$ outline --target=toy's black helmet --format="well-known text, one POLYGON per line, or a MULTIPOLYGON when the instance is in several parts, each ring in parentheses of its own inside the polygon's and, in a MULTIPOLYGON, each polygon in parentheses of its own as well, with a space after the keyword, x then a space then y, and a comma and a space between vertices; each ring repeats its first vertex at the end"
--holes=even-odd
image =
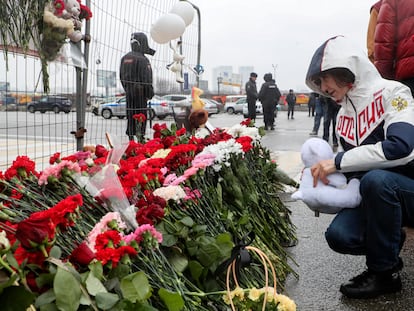
POLYGON ((140 32, 135 32, 137 33, 132 33, 131 38, 131 46, 132 50, 137 52, 141 52, 145 54, 153 55, 155 54, 155 50, 151 49, 148 45, 148 41, 147 37, 144 33, 140 32))

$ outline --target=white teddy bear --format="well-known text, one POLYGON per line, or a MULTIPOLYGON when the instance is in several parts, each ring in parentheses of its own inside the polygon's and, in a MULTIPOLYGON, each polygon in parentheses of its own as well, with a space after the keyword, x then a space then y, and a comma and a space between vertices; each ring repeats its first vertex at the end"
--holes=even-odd
POLYGON ((176 81, 179 83, 184 83, 184 80, 182 76, 183 61, 185 57, 183 55, 179 54, 178 50, 182 42, 180 41, 177 42, 175 47, 173 47, 172 42, 171 40, 169 44, 170 47, 173 51, 173 62, 167 65, 167 69, 175 73, 176 75, 176 81))
POLYGON ((326 141, 320 138, 310 138, 302 145, 301 152, 301 157, 305 167, 302 174, 299 189, 291 195, 292 199, 298 200, 302 200, 311 210, 315 211, 315 217, 321 213, 334 214, 345 208, 355 208, 361 203, 361 196, 359 190, 360 183, 358 179, 351 179, 347 184, 347 179, 343 174, 338 172, 328 175, 329 184, 325 185, 320 179, 315 187, 313 187, 313 178, 310 170, 311 166, 321 160, 332 159, 334 156, 332 149, 326 141))

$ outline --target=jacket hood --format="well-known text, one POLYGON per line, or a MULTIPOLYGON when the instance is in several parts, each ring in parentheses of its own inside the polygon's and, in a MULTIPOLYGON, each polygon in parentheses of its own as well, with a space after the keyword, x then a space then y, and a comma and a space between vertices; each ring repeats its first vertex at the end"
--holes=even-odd
POLYGON ((131 34, 131 46, 132 50, 136 52, 140 52, 144 54, 154 55, 156 51, 149 47, 147 37, 144 33, 138 32, 131 34))
POLYGON ((335 68, 345 68, 354 74, 355 80, 353 88, 348 92, 348 96, 356 95, 357 96, 362 94, 368 90, 372 84, 373 80, 382 79, 377 69, 369 60, 365 52, 354 45, 351 40, 343 36, 337 36, 329 39, 322 44, 315 52, 311 60, 306 76, 306 85, 314 91, 325 96, 327 95, 322 91, 318 85, 313 82, 313 79, 318 76, 324 71, 335 68))

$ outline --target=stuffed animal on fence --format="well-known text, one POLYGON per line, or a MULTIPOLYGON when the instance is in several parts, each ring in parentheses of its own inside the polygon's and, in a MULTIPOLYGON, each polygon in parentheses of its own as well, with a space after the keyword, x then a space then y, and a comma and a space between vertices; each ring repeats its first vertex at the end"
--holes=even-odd
POLYGON ((182 42, 180 41, 179 40, 174 47, 171 40, 169 44, 170 47, 173 51, 173 62, 169 64, 166 66, 168 70, 172 71, 176 76, 176 81, 179 83, 184 83, 184 80, 182 74, 183 63, 182 63, 185 57, 178 52, 180 46, 181 46, 182 42))
POLYGON ((67 20, 72 20, 72 21, 74 25, 73 31, 68 32, 67 37, 73 42, 79 42, 83 37, 81 30, 82 24, 80 17, 81 11, 80 2, 77 1, 79 0, 65 0, 64 3, 64 9, 62 12, 61 17, 67 20))
POLYGON ((292 199, 298 200, 302 200, 311 210, 315 211, 316 217, 320 213, 334 214, 345 208, 355 208, 361 203, 361 196, 359 190, 360 183, 358 179, 351 179, 347 184, 347 179, 343 174, 338 172, 328 175, 329 184, 325 185, 322 181, 319 180, 316 187, 313 187, 313 178, 310 170, 312 165, 322 160, 331 159, 334 157, 332 149, 326 141, 320 138, 310 138, 301 146, 301 157, 305 167, 302 174, 299 189, 291 195, 292 199))

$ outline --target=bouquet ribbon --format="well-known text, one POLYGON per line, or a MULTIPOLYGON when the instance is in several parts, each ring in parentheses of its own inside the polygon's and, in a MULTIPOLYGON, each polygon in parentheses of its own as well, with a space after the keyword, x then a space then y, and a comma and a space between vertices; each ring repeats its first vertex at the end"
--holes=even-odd
POLYGON ((251 232, 244 236, 243 236, 241 240, 233 247, 230 258, 220 264, 216 270, 215 275, 217 276, 224 272, 234 261, 235 263, 235 272, 238 279, 240 278, 240 270, 245 267, 249 266, 251 262, 251 256, 246 248, 248 246, 253 242, 255 238, 255 232, 251 232))

